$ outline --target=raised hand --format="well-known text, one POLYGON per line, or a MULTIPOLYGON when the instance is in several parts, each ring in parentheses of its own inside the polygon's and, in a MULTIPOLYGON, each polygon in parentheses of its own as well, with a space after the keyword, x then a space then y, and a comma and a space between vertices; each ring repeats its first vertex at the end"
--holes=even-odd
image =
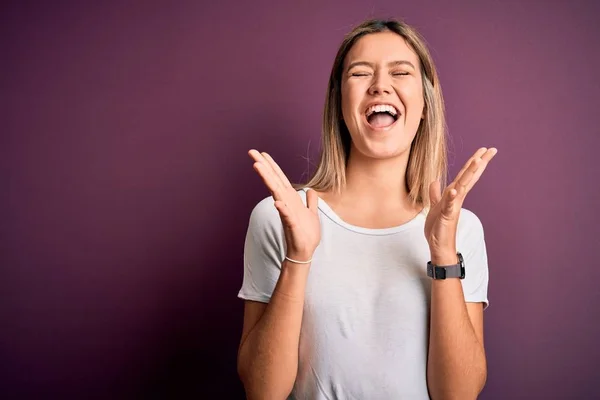
POLYGON ((478 180, 491 160, 498 153, 496 148, 479 148, 457 175, 454 181, 444 189, 443 193, 440 192, 439 182, 433 182, 430 187, 431 207, 425 223, 425 236, 429 245, 432 259, 440 260, 444 263, 453 259, 452 263, 456 262, 456 239, 458 220, 465 197, 478 180))
POLYGON ((248 153, 254 161, 253 167, 260 176, 275 200, 274 204, 280 215, 284 229, 288 257, 295 260, 304 261, 311 259, 313 254, 321 239, 320 223, 317 209, 318 199, 317 193, 310 188, 307 192, 307 206, 303 203, 302 199, 281 169, 269 154, 252 149, 248 153))

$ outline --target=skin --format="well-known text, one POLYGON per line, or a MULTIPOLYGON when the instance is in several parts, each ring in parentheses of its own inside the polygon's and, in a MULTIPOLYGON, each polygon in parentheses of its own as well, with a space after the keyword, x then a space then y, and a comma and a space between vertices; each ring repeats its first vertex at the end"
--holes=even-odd
MULTIPOLYGON (((399 35, 386 32, 364 36, 356 43, 346 57, 342 79, 342 117, 350 132, 352 143, 347 169, 347 183, 340 194, 308 190, 306 206, 272 157, 256 150, 249 151, 255 169, 273 196, 282 220, 289 257, 296 260, 310 260, 321 238, 317 207, 318 196, 326 201, 341 218, 354 225, 372 228, 384 228, 398 225, 414 217, 420 210, 410 205, 406 192, 405 175, 410 147, 424 112, 423 92, 417 56, 399 35), (401 114, 389 130, 372 129, 365 117, 365 109, 371 102, 392 103, 401 114)), ((268 304, 249 301, 245 304, 244 323, 238 358, 238 371, 249 399, 283 399, 291 392, 296 377, 299 341, 305 290, 310 264, 300 264, 284 261, 278 283, 268 304)), ((487 373, 483 333, 483 308, 481 303, 466 303, 459 278, 432 281, 429 346, 427 376, 430 394, 433 399, 476 399, 485 384, 487 373)), ((429 245, 432 263, 446 265, 457 263, 456 234, 460 210, 467 195, 497 152, 495 148, 479 148, 453 180, 442 192, 437 182, 432 183, 430 190, 432 206, 425 223, 424 235, 429 245)))

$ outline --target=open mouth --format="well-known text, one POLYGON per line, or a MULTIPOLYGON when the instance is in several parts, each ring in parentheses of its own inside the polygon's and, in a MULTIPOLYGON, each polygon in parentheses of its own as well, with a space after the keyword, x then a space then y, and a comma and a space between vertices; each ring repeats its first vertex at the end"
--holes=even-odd
POLYGON ((367 109, 365 115, 367 122, 372 128, 377 129, 385 129, 391 127, 398 119, 400 115, 398 111, 394 106, 386 104, 379 104, 371 106, 367 109))

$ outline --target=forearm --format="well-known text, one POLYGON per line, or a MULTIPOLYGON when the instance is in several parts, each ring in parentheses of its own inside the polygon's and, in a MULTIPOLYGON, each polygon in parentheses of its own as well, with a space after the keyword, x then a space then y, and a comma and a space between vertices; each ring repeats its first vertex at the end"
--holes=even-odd
POLYGON ((308 275, 308 265, 301 266, 291 265, 287 261, 282 264, 282 271, 271 298, 262 316, 243 342, 240 348, 240 375, 245 387, 249 399, 285 399, 292 390, 297 375, 299 338, 302 318, 306 283, 308 275))
POLYGON ((468 314, 460 280, 452 278, 445 280, 436 280, 432 281, 429 349, 427 374, 430 393, 434 400, 453 399, 468 400, 477 398, 485 383, 487 372, 485 355, 483 344, 478 340, 468 314))

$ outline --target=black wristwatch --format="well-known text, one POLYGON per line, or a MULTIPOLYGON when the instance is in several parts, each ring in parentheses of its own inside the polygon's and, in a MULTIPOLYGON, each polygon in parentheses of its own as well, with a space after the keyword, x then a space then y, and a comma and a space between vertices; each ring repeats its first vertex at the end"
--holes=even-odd
POLYGON ((462 255, 459 251, 457 254, 459 262, 455 265, 441 266, 435 266, 429 261, 427 265, 427 275, 432 278, 435 279, 458 278, 463 279, 465 278, 465 267, 464 260, 462 255))

